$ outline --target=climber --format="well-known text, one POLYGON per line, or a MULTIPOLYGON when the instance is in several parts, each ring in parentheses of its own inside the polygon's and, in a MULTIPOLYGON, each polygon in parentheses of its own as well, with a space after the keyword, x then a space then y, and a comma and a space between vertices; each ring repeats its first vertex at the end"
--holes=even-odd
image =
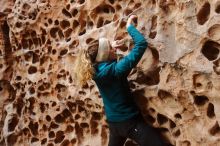
POLYGON ((127 78, 130 72, 137 64, 143 55, 147 47, 147 43, 144 37, 136 28, 137 23, 134 22, 139 18, 135 15, 130 15, 127 21, 126 27, 129 34, 132 38, 134 42, 134 48, 130 51, 128 55, 118 61, 117 60, 116 50, 123 46, 123 41, 117 40, 111 43, 108 39, 104 38, 94 41, 90 47, 86 50, 81 50, 75 61, 74 67, 76 80, 82 86, 86 84, 88 80, 93 79, 95 82, 99 90, 103 100, 105 112, 110 131, 109 142, 108 146, 123 146, 127 138, 129 138, 135 141, 141 146, 164 146, 162 140, 153 128, 145 122, 131 94, 127 78))

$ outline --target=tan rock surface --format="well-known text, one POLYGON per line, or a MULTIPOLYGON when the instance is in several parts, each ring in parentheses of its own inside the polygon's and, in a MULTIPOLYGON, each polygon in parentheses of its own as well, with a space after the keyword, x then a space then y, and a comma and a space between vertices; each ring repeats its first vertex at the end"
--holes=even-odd
MULTIPOLYGON (((41 145, 50 146, 105 146, 108 142, 108 126, 105 122, 102 100, 94 83, 89 82, 87 87, 81 89, 75 86, 72 70, 76 54, 80 48, 88 48, 92 40, 105 36, 111 40, 125 38, 130 39, 125 28, 127 16, 132 13, 138 15, 139 22, 137 27, 145 36, 149 43, 149 47, 141 61, 129 76, 130 86, 147 122, 158 128, 170 144, 178 146, 216 146, 220 145, 220 66, 219 50, 220 46, 220 0, 214 0, 125 0, 17 0, 0 0, 0 110, 0 145, 13 146, 37 146, 41 145)), ((122 54, 126 55, 132 47, 133 43, 130 41, 122 54)), ((129 141, 125 145, 136 145, 129 141)))

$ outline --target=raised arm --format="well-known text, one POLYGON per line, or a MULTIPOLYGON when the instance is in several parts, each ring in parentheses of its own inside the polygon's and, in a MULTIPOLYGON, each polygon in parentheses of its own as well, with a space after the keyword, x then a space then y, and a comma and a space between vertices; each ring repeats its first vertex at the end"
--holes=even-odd
POLYGON ((116 64, 114 68, 114 72, 116 76, 119 76, 124 75, 130 72, 137 64, 140 60, 144 53, 147 47, 147 43, 146 40, 142 34, 135 28, 133 24, 128 24, 127 26, 127 30, 129 34, 132 38, 134 42, 134 47, 130 52, 128 55, 123 58, 118 62, 116 64))
POLYGON ((142 34, 137 30, 132 22, 133 18, 137 17, 136 15, 132 15, 128 20, 126 27, 129 34, 132 38, 134 42, 134 46, 127 56, 126 56, 117 62, 101 65, 103 66, 99 68, 100 72, 94 77, 101 78, 103 78, 115 76, 118 77, 123 76, 127 76, 132 69, 133 68, 135 67, 140 60, 144 53, 147 47, 147 43, 146 40, 142 34))

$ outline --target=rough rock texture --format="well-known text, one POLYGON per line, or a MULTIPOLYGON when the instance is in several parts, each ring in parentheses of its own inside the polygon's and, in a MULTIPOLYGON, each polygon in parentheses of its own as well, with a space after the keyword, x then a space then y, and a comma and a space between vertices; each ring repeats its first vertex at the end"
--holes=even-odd
MULTIPOLYGON (((90 82, 83 90, 76 87, 72 73, 73 63, 78 50, 89 46, 91 41, 105 35, 109 40, 129 38, 125 28, 127 16, 132 13, 139 16, 138 28, 145 36, 149 43, 148 49, 138 65, 129 76, 130 86, 147 122, 156 127, 164 136, 168 143, 178 146, 214 146, 220 145, 220 59, 219 55, 220 43, 220 0, 111 0, 0 0, 0 8, 0 120, 0 145, 15 146, 41 145, 50 146, 69 146, 73 145, 80 146, 106 146, 108 141, 108 126, 105 122, 102 100, 94 83, 90 82)), ((132 42, 128 42, 123 54, 127 54, 132 47, 132 42)), ((129 140, 126 145, 135 145, 129 140)))

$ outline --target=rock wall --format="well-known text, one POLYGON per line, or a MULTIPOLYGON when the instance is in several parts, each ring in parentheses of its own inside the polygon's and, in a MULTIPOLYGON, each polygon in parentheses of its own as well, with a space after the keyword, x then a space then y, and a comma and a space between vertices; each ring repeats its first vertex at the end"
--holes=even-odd
MULTIPOLYGON (((0 116, 0 145, 7 146, 44 146, 105 146, 108 142, 108 126, 105 122, 102 100, 96 87, 92 81, 83 89, 78 88, 74 83, 72 70, 75 57, 79 49, 88 48, 92 40, 104 36, 112 40, 126 38, 130 39, 125 28, 127 15, 137 14, 139 19, 137 28, 144 34, 149 43, 149 47, 138 65, 129 76, 130 86, 147 122, 158 129, 170 145, 183 146, 215 146, 220 145, 220 66, 219 50, 220 46, 220 0, 214 0, 116 0, 0 0, 0 116)), ((126 49, 122 51, 125 56, 132 47, 133 43, 129 41, 126 49)), ((127 141, 126 146, 133 145, 131 141, 127 141)))

